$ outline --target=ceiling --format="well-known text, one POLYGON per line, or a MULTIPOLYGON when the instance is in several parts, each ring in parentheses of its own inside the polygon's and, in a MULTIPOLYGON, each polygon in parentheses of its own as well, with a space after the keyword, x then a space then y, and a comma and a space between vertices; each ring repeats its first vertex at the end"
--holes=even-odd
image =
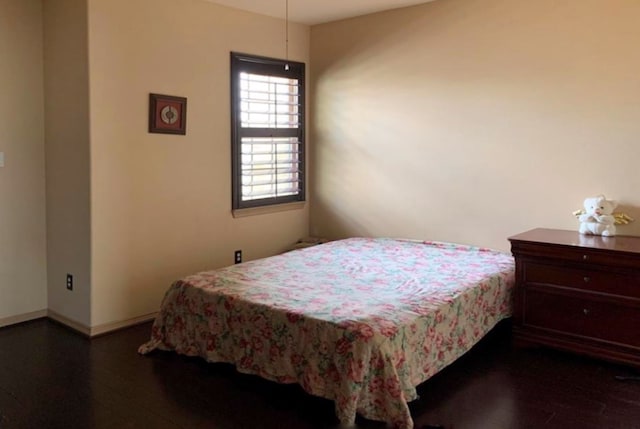
MULTIPOLYGON (((435 0, 288 0, 289 21, 310 25, 319 24, 387 10, 410 6, 429 2, 435 0)), ((286 14, 286 0, 207 0, 217 4, 284 19, 286 14)))

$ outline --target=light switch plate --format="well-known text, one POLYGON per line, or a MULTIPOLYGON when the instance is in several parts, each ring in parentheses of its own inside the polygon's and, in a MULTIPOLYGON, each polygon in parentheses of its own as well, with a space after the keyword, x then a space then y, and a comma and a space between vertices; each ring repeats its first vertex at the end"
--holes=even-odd
POLYGON ((0 152, 0 167, 4 167, 4 152, 0 152))

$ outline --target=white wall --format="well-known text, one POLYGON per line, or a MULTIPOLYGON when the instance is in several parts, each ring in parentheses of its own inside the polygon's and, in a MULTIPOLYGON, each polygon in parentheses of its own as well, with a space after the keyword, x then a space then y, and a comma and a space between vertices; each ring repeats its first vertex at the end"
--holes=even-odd
MULTIPOLYGON (((229 64, 230 51, 277 57, 285 56, 285 26, 283 21, 221 6, 201 0, 89 0, 89 50, 91 125, 91 201, 92 267, 91 326, 98 326, 158 311, 162 296, 172 281, 190 273, 232 264, 234 250, 242 249, 245 260, 271 255, 283 250, 299 238, 308 234, 308 208, 234 219, 231 213, 231 182, 229 64), (187 97, 187 132, 185 136, 147 133, 149 92, 187 97)), ((290 59, 309 63, 309 26, 292 25, 290 29, 290 59)))
POLYGON ((44 145, 42 34, 42 12, 40 0, 0 0, 0 93, 2 97, 0 104, 0 152, 4 153, 4 167, 0 167, 0 326, 43 315, 47 306, 44 145))
POLYGON ((90 244, 90 163, 88 81, 87 5, 85 0, 43 1, 44 8, 45 110, 46 160, 48 263, 48 302, 49 310, 69 321, 85 326, 90 324, 90 304, 91 288, 90 267, 91 263, 90 244), (66 273, 74 275, 74 290, 66 290, 66 273))
MULTIPOLYGON (((173 280, 195 271, 231 264, 234 249, 243 249, 245 261, 278 253, 308 232, 308 207, 233 219, 231 212, 229 51, 284 57, 285 21, 215 5, 201 0, 0 0, 0 89, 8 102, 0 104, 0 150, 6 154, 6 165, 0 172, 0 326, 47 314, 86 333, 100 332, 144 317, 158 310, 163 294, 173 280), (147 133, 148 97, 149 92, 188 96, 186 137, 147 133), (67 272, 74 276, 74 291, 68 291, 64 285, 67 272)), ((309 63, 309 26, 290 24, 290 59, 309 63)))
MULTIPOLYGON (((169 282, 185 273, 230 264, 233 250, 243 248, 246 260, 273 254, 308 232, 308 208, 237 219, 230 214, 230 172, 228 54, 231 50, 270 56, 283 56, 284 22, 199 1, 137 0, 60 0, 43 2, 26 0, 0 1, 0 57, 0 86, 10 102, 0 105, 0 150, 6 154, 6 166, 0 169, 0 322, 49 309, 84 326, 99 326, 155 312, 169 282), (147 133, 148 92, 188 96, 187 136, 172 136, 147 133), (63 285, 67 271, 75 275, 75 290, 69 293, 63 285), (43 139, 46 143, 47 237, 45 241, 45 177, 43 139), (45 103, 42 86, 43 62, 45 71, 45 103)), ((622 201, 624 210, 640 219, 636 165, 640 129, 638 28, 640 4, 632 0, 561 2, 552 1, 448 0, 315 27, 293 25, 290 40, 291 59, 307 62, 313 84, 311 159, 312 233, 329 236, 376 235, 421 237, 507 248, 506 236, 537 226, 576 228, 572 213, 587 195, 603 192, 622 201)), ((639 235, 640 221, 619 231, 639 235)))
MULTIPOLYGON (((444 0, 413 7, 312 27, 311 46, 314 80, 312 95, 313 160, 311 230, 314 234, 335 237, 356 235, 395 236, 464 242, 508 250, 507 237, 538 226, 577 230, 578 223, 571 213, 581 207, 583 198, 600 193, 621 201, 623 210, 640 219, 638 160, 640 156, 640 2, 633 0, 538 1, 472 0, 444 0)), ((621 234, 640 235, 640 220, 618 229, 621 234)))

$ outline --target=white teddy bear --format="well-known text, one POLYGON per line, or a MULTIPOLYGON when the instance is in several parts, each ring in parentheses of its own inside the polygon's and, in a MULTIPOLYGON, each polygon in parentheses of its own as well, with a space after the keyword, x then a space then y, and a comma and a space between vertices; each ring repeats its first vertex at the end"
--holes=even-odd
POLYGON ((584 213, 579 215, 580 227, 579 232, 583 234, 610 236, 616 235, 616 228, 615 224, 616 220, 612 213, 617 206, 616 202, 611 200, 607 200, 604 195, 584 199, 584 213))

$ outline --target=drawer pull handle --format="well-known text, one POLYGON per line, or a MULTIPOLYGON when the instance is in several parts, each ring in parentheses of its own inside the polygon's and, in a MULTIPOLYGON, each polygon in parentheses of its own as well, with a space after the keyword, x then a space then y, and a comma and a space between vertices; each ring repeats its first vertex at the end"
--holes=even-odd
POLYGON ((583 309, 583 312, 586 317, 588 315, 590 311, 587 309, 583 309))
POLYGON ((583 255, 583 260, 588 260, 588 255, 584 254, 586 255, 583 255))
POLYGON ((587 283, 590 281, 590 277, 586 276, 584 278, 584 282, 587 283))

